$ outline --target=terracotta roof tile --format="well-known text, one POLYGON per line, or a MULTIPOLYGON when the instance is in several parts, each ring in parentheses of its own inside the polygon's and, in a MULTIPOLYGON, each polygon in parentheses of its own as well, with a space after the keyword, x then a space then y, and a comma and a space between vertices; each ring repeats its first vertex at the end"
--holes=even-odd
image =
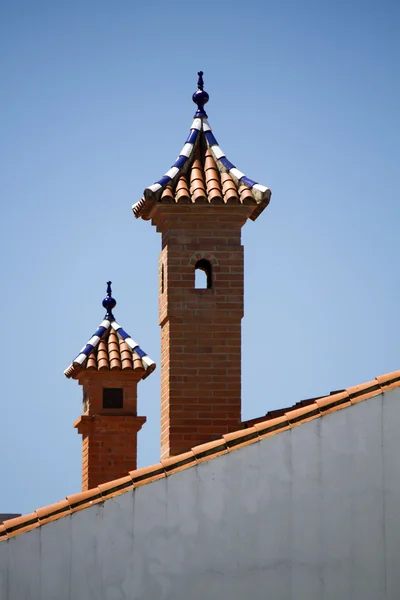
POLYGON ((353 404, 365 399, 382 393, 382 390, 378 381, 375 378, 375 380, 356 386, 345 389, 348 394, 351 402, 353 404))
POLYGON ((286 415, 277 417, 262 421, 254 424, 254 427, 258 432, 259 437, 262 438, 267 437, 286 430, 290 428, 291 426, 286 416, 286 415))
MULTIPOLYGON (((302 400, 291 406, 283 408, 270 410, 267 414, 259 417, 248 420, 242 423, 247 427, 250 427, 256 424, 269 420, 284 417, 286 418, 286 415, 289 411, 296 410, 303 407, 309 406, 316 402, 320 398, 324 397, 316 397, 314 398, 302 400)), ((331 394, 336 393, 335 391, 331 394)))
POLYGON ((193 465, 196 461, 196 457, 192 450, 191 451, 175 456, 161 460, 165 473, 169 475, 187 468, 189 465, 193 465))
POLYGON ((256 204, 256 202, 251 191, 248 187, 244 186, 239 187, 239 192, 240 202, 243 204, 247 205, 252 204, 256 204))
POLYGON ((318 406, 321 413, 327 413, 335 411, 342 408, 345 408, 351 405, 350 398, 348 392, 341 392, 334 394, 332 394, 326 397, 316 399, 315 402, 318 406))
POLYGON ((93 505, 102 501, 101 489, 98 487, 89 490, 80 492, 69 496, 68 495, 66 499, 70 505, 70 509, 71 513, 75 512, 82 509, 93 505))
POLYGON ((294 407, 270 412, 266 416, 243 423, 244 429, 227 434, 216 440, 193 447, 190 451, 161 461, 160 463, 132 471, 125 477, 102 484, 94 489, 69 496, 63 501, 37 510, 33 513, 5 521, 0 527, 0 541, 85 508, 104 501, 124 492, 149 483, 238 449, 257 442, 266 437, 274 435, 334 411, 340 410, 382 393, 387 390, 400 387, 400 370, 374 378, 375 380, 332 393, 328 396, 300 401, 294 407))
POLYGON ((160 463, 146 467, 140 468, 130 472, 129 474, 132 480, 135 485, 135 487, 164 477, 165 473, 164 468, 161 462, 160 463))
POLYGON ((204 168, 206 183, 207 195, 209 203, 217 203, 221 204, 224 202, 222 193, 220 173, 219 173, 215 163, 214 159, 210 150, 206 150, 204 168))
POLYGON ((107 342, 107 346, 109 359, 110 369, 121 369, 122 367, 121 360, 120 347, 117 335, 114 329, 110 331, 107 342))
POLYGON ((220 456, 228 452, 228 448, 224 439, 225 438, 221 438, 216 440, 198 445, 192 448, 192 451, 195 456, 198 463, 203 462, 215 457, 220 456))
POLYGON ((190 193, 192 202, 207 202, 207 197, 206 193, 204 177, 204 173, 201 161, 198 157, 194 161, 190 171, 190 193))
POLYGON ((98 486, 101 492, 102 500, 106 499, 110 496, 114 497, 121 494, 125 492, 129 489, 133 489, 134 485, 132 479, 129 475, 109 482, 103 483, 98 486))
POLYGON ((191 202, 188 184, 187 180, 185 175, 181 175, 177 181, 176 190, 175 189, 176 195, 176 202, 181 203, 189 203, 191 202))
MULTIPOLYGON (((133 367, 133 363, 132 361, 133 355, 138 356, 136 353, 132 353, 131 351, 124 340, 120 339, 119 341, 121 360, 121 367, 123 370, 126 369, 131 369, 135 367, 133 367)), ((142 367, 141 363, 139 367, 142 367)), ((140 361, 140 357, 138 357, 139 359, 140 361)))
POLYGON ((390 389, 394 388, 399 386, 400 380, 400 370, 398 371, 390 372, 390 373, 380 376, 376 377, 377 380, 384 391, 390 389))
POLYGON ((135 352, 133 352, 132 355, 132 368, 135 370, 140 370, 140 369, 144 371, 142 360, 140 356, 135 352))
POLYGON ((252 443, 259 437, 258 430, 254 427, 250 427, 233 432, 223 435, 223 438, 229 450, 236 447, 240 446, 241 447, 252 443))
POLYGON ((40 524, 38 520, 36 512, 6 520, 3 524, 7 533, 7 537, 9 538, 14 536, 25 531, 31 530, 39 526, 40 524))
POLYGON ((239 198, 238 191, 229 173, 225 172, 226 173, 221 173, 221 182, 224 201, 226 203, 231 203, 235 204, 239 203, 239 198))
POLYGON ((98 370, 107 369, 109 369, 109 364, 108 347, 106 341, 107 340, 102 340, 99 342, 98 349, 97 362, 98 366, 98 370))
POLYGON ((71 513, 71 507, 69 501, 66 499, 58 502, 54 504, 35 510, 41 525, 58 519, 71 513))
POLYGON ((304 422, 312 420, 320 416, 320 412, 319 407, 315 402, 314 404, 296 409, 288 411, 286 414, 287 419, 292 426, 301 422, 304 422))
POLYGON ((174 193, 171 185, 168 185, 163 191, 161 195, 162 202, 174 202, 174 193))
POLYGON ((97 370, 97 357, 95 352, 92 352, 89 356, 86 365, 86 370, 97 370))
POLYGON ((8 538, 7 531, 5 526, 2 522, 2 524, 0 524, 0 541, 4 540, 8 538))

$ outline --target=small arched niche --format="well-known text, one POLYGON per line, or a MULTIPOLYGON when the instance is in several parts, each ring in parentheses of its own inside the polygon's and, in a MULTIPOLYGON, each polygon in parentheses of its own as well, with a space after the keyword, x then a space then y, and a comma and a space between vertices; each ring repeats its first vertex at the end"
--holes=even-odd
POLYGON ((195 267, 195 289, 211 289, 213 285, 212 276, 212 265, 207 259, 201 259, 196 262, 195 267))

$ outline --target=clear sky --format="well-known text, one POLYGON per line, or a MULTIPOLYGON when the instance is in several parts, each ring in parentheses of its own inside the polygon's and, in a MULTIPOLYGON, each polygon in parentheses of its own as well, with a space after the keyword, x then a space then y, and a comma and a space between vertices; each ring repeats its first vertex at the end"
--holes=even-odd
MULTIPOLYGON (((400 245, 399 234, 399 111, 400 5, 396 0, 282 1, 213 2, 105 1, 4 0, 0 9, 0 87, 1 301, 3 317, 1 350, 1 480, 0 511, 27 512, 80 490, 81 438, 71 425, 81 413, 81 388, 62 373, 96 329, 105 314, 101 304, 108 278, 112 280, 118 321, 158 364, 160 343, 157 309, 159 236, 148 222, 133 219, 131 204, 172 165, 186 138, 195 109, 190 96, 196 90, 197 71, 202 68, 210 100, 206 110, 218 142, 236 167, 273 190, 271 204, 258 220, 245 226, 245 317, 243 321, 243 418, 257 417, 272 409, 358 383, 399 368, 400 245)), ((159 460, 159 403, 160 369, 139 385, 139 413, 149 418, 139 436, 139 466, 159 460)))

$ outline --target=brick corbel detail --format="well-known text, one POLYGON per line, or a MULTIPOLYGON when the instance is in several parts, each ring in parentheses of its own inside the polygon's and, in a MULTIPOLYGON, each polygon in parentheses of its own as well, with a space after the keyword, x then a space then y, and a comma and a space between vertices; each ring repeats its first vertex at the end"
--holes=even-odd
POLYGON ((146 421, 146 417, 126 414, 124 415, 82 415, 75 421, 74 426, 78 431, 79 434, 85 435, 119 433, 138 433, 138 432, 146 421))

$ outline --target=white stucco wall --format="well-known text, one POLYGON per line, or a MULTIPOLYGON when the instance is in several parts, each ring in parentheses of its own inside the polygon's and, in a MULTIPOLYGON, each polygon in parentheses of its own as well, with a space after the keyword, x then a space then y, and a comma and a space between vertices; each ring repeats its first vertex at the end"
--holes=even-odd
POLYGON ((251 600, 398 600, 400 594, 400 390, 393 390, 347 409, 342 410, 138 489, 0 544, 0 600, 26 600, 137 600, 251 600))

